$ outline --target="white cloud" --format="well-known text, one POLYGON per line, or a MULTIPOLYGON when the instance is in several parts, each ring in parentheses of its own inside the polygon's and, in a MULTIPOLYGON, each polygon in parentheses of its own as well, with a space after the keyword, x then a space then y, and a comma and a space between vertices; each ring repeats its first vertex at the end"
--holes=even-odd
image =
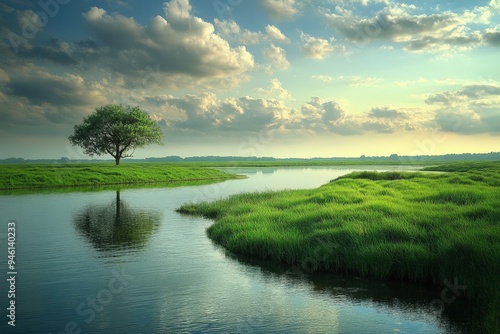
POLYGON ((156 16, 149 26, 142 26, 133 19, 117 14, 109 15, 104 9, 93 7, 87 12, 83 14, 92 33, 105 48, 101 53, 101 61, 100 66, 109 67, 115 72, 128 78, 128 85, 142 85, 146 78, 153 76, 155 80, 148 80, 148 84, 156 84, 164 86, 172 86, 200 84, 207 82, 224 80, 228 77, 243 78, 243 74, 254 66, 253 56, 242 46, 232 48, 229 43, 214 32, 214 26, 191 14, 191 7, 188 0, 172 0, 165 4, 165 17, 156 16))
POLYGON ((190 20, 191 16, 191 10, 192 8, 188 0, 175 0, 168 2, 164 3, 165 11, 167 17, 171 18, 174 22, 178 22, 183 25, 186 21, 186 20, 190 20))
POLYGON ((317 80, 318 80, 324 83, 325 84, 331 83, 334 79, 333 77, 325 75, 314 75, 310 78, 317 80))
POLYGON ((435 94, 428 97, 425 102, 429 104, 438 104, 452 106, 460 105, 465 103, 468 104, 479 104, 483 105, 485 104, 492 105, 500 103, 500 86, 489 84, 474 84, 465 86, 460 90, 453 92, 446 91, 446 92, 435 94))
POLYGON ((259 89, 258 92, 275 98, 264 98, 260 99, 247 96, 236 98, 219 99, 214 93, 207 93, 196 95, 187 95, 183 97, 165 96, 151 96, 141 97, 140 101, 142 105, 146 104, 153 113, 156 120, 163 121, 172 129, 189 129, 204 132, 246 131, 257 132, 262 130, 297 131, 312 131, 318 133, 333 133, 345 136, 369 133, 381 133, 385 134, 426 129, 432 126, 438 126, 435 120, 436 114, 424 109, 406 109, 390 107, 376 107, 367 112, 356 114, 348 114, 337 101, 325 100, 319 97, 311 97, 309 101, 303 104, 299 110, 287 106, 283 100, 289 97, 288 93, 282 86, 280 81, 275 78, 267 88, 259 89))
POLYGON ((489 6, 493 9, 498 10, 500 10, 500 0, 492 0, 489 2, 489 6))
POLYGON ((373 17, 360 17, 341 9, 337 9, 337 14, 325 9, 320 10, 321 16, 325 18, 330 26, 344 36, 347 42, 358 44, 367 43, 376 40, 385 40, 403 44, 405 50, 417 52, 440 52, 456 48, 464 50, 481 44, 481 33, 468 28, 468 24, 481 22, 486 23, 489 19, 489 9, 485 7, 476 7, 471 11, 467 10, 460 14, 449 11, 433 14, 412 14, 416 7, 412 5, 400 4, 388 4, 373 17))
POLYGON ((500 46, 500 25, 499 27, 491 28, 486 29, 483 35, 484 41, 490 45, 495 46, 500 46))
POLYGON ((302 32, 301 33, 301 39, 303 43, 302 48, 303 53, 308 57, 314 59, 321 60, 325 58, 331 54, 334 51, 334 47, 330 44, 333 42, 333 38, 329 40, 310 36, 302 32))
POLYGON ((267 25, 265 28, 267 35, 273 40, 279 42, 285 43, 289 43, 290 42, 288 38, 280 31, 280 29, 273 25, 267 25))
POLYGON ((380 77, 372 77, 354 76, 350 76, 346 77, 342 76, 339 76, 338 79, 339 81, 343 81, 347 82, 350 86, 356 86, 373 87, 377 87, 381 85, 384 81, 384 79, 380 77))
POLYGON ((36 13, 31 10, 24 10, 18 12, 18 25, 21 27, 25 27, 27 32, 33 32, 36 34, 41 28, 44 25, 40 16, 36 13))
POLYGON ((254 32, 247 29, 243 29, 233 20, 220 20, 216 18, 214 21, 215 26, 219 35, 228 40, 237 42, 246 45, 253 45, 271 41, 281 43, 289 43, 289 39, 276 27, 272 25, 267 25, 265 28, 265 32, 254 32))
POLYGON ((301 110, 302 119, 300 121, 300 126, 313 129, 320 130, 334 126, 337 122, 345 116, 344 110, 334 101, 324 101, 318 97, 311 97, 310 101, 302 105, 301 110))
MULTIPOLYGON (((247 96, 236 98, 227 98, 222 100, 212 93, 205 93, 197 95, 187 95, 183 97, 165 96, 146 96, 141 99, 143 104, 149 104, 156 120, 163 121, 172 129, 179 129, 194 130, 202 132, 210 132, 243 131, 256 132, 266 129, 273 129, 289 119, 291 114, 291 109, 282 102, 275 99, 258 99, 247 96)), ((277 84, 271 84, 277 87, 281 85, 278 80, 277 84)))
POLYGON ((49 123, 73 123, 81 120, 82 116, 92 111, 95 107, 108 103, 104 87, 99 83, 86 80, 82 76, 69 74, 59 76, 47 72, 43 69, 30 64, 20 66, 7 69, 2 76, 5 89, 3 97, 0 101, 0 118, 4 123, 17 125, 22 124, 30 124, 34 122, 45 125, 49 123))
POLYGON ((294 0, 261 0, 262 6, 273 19, 278 20, 290 19, 297 15, 299 12, 301 5, 300 3, 294 0))
POLYGON ((481 133, 500 134, 500 86, 491 84, 474 84, 465 86, 460 90, 452 92, 447 91, 429 96, 425 102, 430 105, 437 106, 436 116, 435 121, 443 131, 465 134, 477 134, 481 133))
POLYGON ((329 2, 334 4, 341 5, 346 5, 359 3, 363 5, 363 6, 367 6, 371 3, 382 3, 389 4, 390 2, 390 0, 329 0, 329 2))
POLYGON ((220 20, 216 18, 215 18, 214 22, 215 28, 216 28, 219 35, 225 38, 233 38, 241 33, 241 29, 239 25, 233 20, 220 20))
POLYGON ((345 136, 352 135, 360 135, 371 132, 374 133, 393 133, 401 131, 412 131, 426 128, 432 119, 433 114, 423 110, 406 110, 398 108, 385 107, 381 108, 373 108, 368 112, 357 114, 349 114, 335 101, 325 101, 318 97, 312 97, 309 102, 302 105, 300 115, 290 128, 295 129, 311 129, 318 133, 325 132, 330 132, 345 136))
POLYGON ((281 99, 284 99, 291 98, 291 94, 285 89, 282 86, 281 82, 276 78, 275 78, 271 80, 271 82, 270 86, 266 88, 259 88, 257 91, 262 94, 269 96, 276 96, 281 99))
POLYGON ((4 70, 0 68, 0 84, 4 84, 8 82, 9 81, 9 77, 8 73, 4 70))
POLYGON ((270 45, 269 48, 264 48, 263 50, 263 54, 265 58, 266 59, 272 63, 275 67, 281 70, 286 70, 290 68, 290 64, 286 57, 286 53, 284 49, 281 48, 274 45, 270 45))
POLYGON ((10 74, 10 79, 6 85, 9 95, 25 98, 32 104, 49 104, 57 106, 84 106, 91 105, 95 103, 102 103, 106 101, 101 91, 103 89, 97 84, 91 83, 85 80, 82 76, 67 74, 63 76, 54 75, 39 69, 29 66, 32 70, 28 73, 21 71, 16 71, 15 75, 10 74))
POLYGON ((408 119, 411 117, 410 116, 407 112, 393 108, 388 107, 385 107, 381 108, 372 108, 368 114, 370 116, 375 118, 394 119, 408 119))

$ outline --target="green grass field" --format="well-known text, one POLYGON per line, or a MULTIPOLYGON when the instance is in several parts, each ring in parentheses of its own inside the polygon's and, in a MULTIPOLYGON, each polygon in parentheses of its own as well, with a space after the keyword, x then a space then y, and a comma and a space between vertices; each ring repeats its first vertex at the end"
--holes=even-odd
POLYGON ((384 279, 395 279, 431 283, 440 292, 448 281, 467 286, 461 294, 478 304, 485 331, 495 332, 500 326, 500 228, 500 162, 476 163, 471 162, 438 166, 426 170, 443 171, 447 173, 357 172, 342 177, 313 190, 297 190, 243 194, 210 203, 188 204, 182 206, 178 212, 212 218, 216 221, 207 231, 210 238, 233 253, 275 261, 304 269, 350 273, 384 279))
POLYGON ((0 165, 0 190, 28 189, 67 187, 97 186, 123 184, 142 184, 205 180, 219 180, 235 178, 237 176, 214 169, 191 166, 183 166, 161 163, 145 163, 123 164, 117 167, 112 163, 66 164, 56 163, 52 164, 30 164, 0 165))

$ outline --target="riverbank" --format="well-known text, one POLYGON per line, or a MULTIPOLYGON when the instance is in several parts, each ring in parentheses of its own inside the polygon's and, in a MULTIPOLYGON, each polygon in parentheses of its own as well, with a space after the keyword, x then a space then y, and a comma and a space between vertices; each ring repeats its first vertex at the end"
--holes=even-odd
POLYGON ((182 205, 179 212, 203 216, 216 220, 207 232, 210 238, 233 253, 284 263, 304 271, 316 270, 349 273, 385 279, 407 280, 430 283, 437 287, 437 291, 448 288, 447 302, 458 296, 475 301, 481 311, 485 330, 493 331, 500 327, 500 294, 497 285, 500 274, 500 168, 500 162, 441 165, 427 170, 442 171, 447 173, 356 172, 337 179, 316 189, 243 194, 210 203, 182 205))
POLYGON ((52 164, 12 164, 0 165, 0 190, 35 189, 95 186, 164 183, 210 180, 224 180, 237 178, 238 176, 214 169, 195 166, 181 166, 163 163, 142 163, 124 164, 117 166, 111 163, 67 164, 56 163, 52 164))

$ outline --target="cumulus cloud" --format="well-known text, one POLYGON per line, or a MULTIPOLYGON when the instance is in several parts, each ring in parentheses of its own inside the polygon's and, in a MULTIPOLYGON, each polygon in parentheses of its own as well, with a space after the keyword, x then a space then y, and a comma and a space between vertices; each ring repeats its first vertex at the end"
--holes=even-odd
MULTIPOLYGON (((33 4, 21 4, 26 9, 19 9, 7 4, 0 4, 0 27, 1 39, 9 49, 7 51, 17 53, 20 47, 29 46, 39 36, 47 22, 47 18, 40 16, 40 12, 36 12, 28 8, 33 8, 33 4)), ((17 7, 18 4, 11 4, 17 7)))
POLYGON ((277 68, 281 70, 285 70, 289 69, 290 65, 290 64, 286 57, 286 54, 285 50, 272 44, 267 48, 264 48, 263 51, 264 58, 271 62, 272 65, 277 68))
POLYGON ((318 133, 332 133, 345 136, 360 135, 367 133, 391 133, 417 130, 429 127, 436 114, 421 110, 408 110, 390 107, 376 107, 367 112, 356 114, 348 114, 339 103, 333 100, 325 100, 316 96, 311 98, 298 109, 287 106, 284 101, 287 97, 287 92, 283 88, 279 80, 274 78, 269 87, 258 91, 267 95, 275 95, 275 98, 256 98, 248 96, 233 98, 220 99, 214 93, 206 93, 195 95, 188 95, 181 97, 169 96, 151 96, 141 97, 137 102, 142 105, 147 105, 155 120, 167 124, 170 129, 185 130, 195 130, 202 133, 223 133, 229 131, 242 131, 257 132, 262 130, 281 131, 312 131, 318 133))
POLYGON ((253 32, 247 29, 243 29, 233 20, 220 20, 216 18, 214 23, 219 35, 226 39, 248 45, 258 44, 262 42, 266 37, 265 33, 259 32, 253 32))
POLYGON ((446 37, 442 36, 440 37, 424 36, 418 40, 410 41, 403 49, 408 51, 419 52, 437 52, 446 51, 454 49, 461 51, 463 51, 474 48, 483 43, 483 36, 477 31, 468 34, 464 29, 457 29, 446 37))
POLYGON ((274 25, 267 25, 265 28, 265 32, 255 32, 248 29, 243 29, 233 20, 220 20, 216 18, 214 21, 215 26, 219 35, 228 40, 237 42, 246 45, 253 45, 269 41, 281 43, 289 43, 289 39, 274 25))
POLYGON ((287 20, 292 18, 297 15, 300 11, 301 4, 294 0, 261 0, 261 4, 264 10, 269 14, 272 19, 277 20, 287 20))
POLYGON ((490 0, 489 5, 492 9, 500 11, 500 0, 490 0))
POLYGON ((481 133, 500 134, 500 86, 496 85, 476 84, 464 86, 463 89, 453 92, 447 91, 429 96, 425 101, 428 104, 433 105, 438 107, 435 120, 441 130, 463 134, 477 134, 481 133))
POLYGON ((332 44, 333 39, 328 40, 326 39, 314 37, 311 36, 302 32, 301 35, 301 39, 303 43, 302 46, 302 52, 308 57, 314 59, 321 60, 325 58, 331 54, 335 50, 332 44))
POLYGON ((34 121, 44 124, 48 122, 59 123, 73 123, 80 120, 82 116, 90 112, 97 106, 108 103, 103 86, 99 83, 87 81, 82 76, 67 74, 63 76, 55 75, 29 64, 20 68, 10 69, 10 73, 2 75, 4 88, 3 97, 0 101, 0 118, 5 122, 13 124, 30 124, 34 121))
POLYGON ((352 86, 361 87, 359 86, 370 87, 377 87, 382 83, 384 82, 384 79, 379 77, 374 77, 352 76, 339 76, 338 79, 340 81, 347 82, 348 85, 352 86))
POLYGON ((489 9, 485 7, 477 7, 473 10, 460 13, 448 11, 435 14, 412 14, 416 9, 415 5, 399 4, 388 4, 373 17, 360 17, 355 15, 350 11, 338 7, 336 13, 325 9, 320 11, 322 17, 326 19, 330 27, 342 34, 348 42, 358 44, 367 43, 376 40, 386 40, 397 43, 402 43, 406 51, 421 52, 434 52, 448 50, 455 48, 472 48, 482 43, 481 33, 468 27, 469 24, 480 22, 486 23, 489 19, 489 9))
POLYGON ((291 95, 287 90, 283 88, 281 83, 277 78, 273 78, 270 83, 270 86, 266 88, 261 88, 257 89, 258 92, 262 94, 272 96, 276 96, 281 99, 286 99, 291 97, 291 95))
POLYGON ((91 38, 83 40, 71 42, 64 41, 51 37, 51 38, 42 40, 32 44, 26 43, 18 45, 15 53, 10 50, 5 50, 5 54, 9 55, 10 60, 20 62, 46 60, 51 62, 56 65, 74 68, 83 69, 94 67, 107 67, 106 62, 111 63, 109 50, 102 44, 91 38))
POLYGON ((288 38, 280 31, 280 29, 273 25, 267 25, 265 28, 267 35, 273 40, 279 42, 285 43, 289 43, 290 42, 288 38))
POLYGON ((372 108, 368 114, 371 117, 375 118, 396 119, 410 119, 409 115, 407 112, 396 109, 394 108, 384 107, 382 108, 372 108))
POLYGON ((483 35, 484 41, 488 44, 492 45, 493 46, 500 47, 500 30, 496 29, 493 29, 489 28, 491 29, 486 29, 486 30, 483 35))
POLYGON ((21 10, 23 11, 18 11, 18 15, 17 18, 19 27, 24 28, 24 33, 29 32, 35 35, 41 28, 44 25, 40 16, 40 15, 31 10, 21 10))
POLYGON ((165 4, 165 16, 156 16, 149 26, 143 26, 137 23, 134 18, 123 16, 119 14, 109 14, 102 8, 93 7, 83 15, 95 39, 106 48, 100 60, 104 65, 111 68, 118 73, 130 78, 129 83, 142 82, 136 78, 146 78, 152 68, 157 69, 155 80, 149 81, 164 84, 174 84, 182 79, 186 81, 199 81, 225 78, 229 76, 237 77, 255 66, 253 57, 243 45, 232 49, 228 42, 215 33, 215 29, 212 24, 192 15, 189 0, 172 0, 165 4))
POLYGON ((329 0, 329 2, 338 5, 342 5, 353 4, 359 3, 364 6, 367 6, 372 3, 382 3, 389 4, 389 0, 329 0))
POLYGON ((46 103, 57 106, 79 106, 102 102, 106 100, 102 95, 98 84, 90 83, 86 81, 83 77, 76 75, 57 76, 40 70, 35 70, 28 73, 22 73, 18 72, 17 76, 12 76, 6 85, 7 91, 9 91, 9 95, 25 98, 32 104, 42 104, 46 103))
POLYGON ((500 101, 500 86, 482 84, 476 84, 474 85, 466 85, 463 89, 453 92, 447 91, 431 95, 425 100, 426 103, 431 104, 437 104, 449 106, 453 106, 467 104, 494 104, 500 101))
POLYGON ((341 119, 345 114, 344 110, 334 101, 328 101, 324 102, 321 98, 317 97, 312 97, 309 102, 305 103, 301 108, 302 115, 304 116, 306 120, 310 121, 313 123, 318 121, 327 126, 332 124, 341 119))
POLYGON ((4 70, 0 68, 0 85, 2 85, 8 82, 9 81, 9 77, 8 73, 4 70))
POLYGON ((153 117, 158 121, 164 121, 170 128, 196 130, 201 132, 228 131, 242 131, 257 132, 263 129, 269 129, 276 128, 291 117, 291 109, 282 102, 275 99, 259 99, 246 96, 238 98, 219 99, 213 92, 196 95, 187 95, 183 97, 166 96, 160 97, 144 97, 142 102, 153 106, 153 117))
POLYGON ((400 131, 412 131, 424 128, 432 117, 429 113, 422 111, 411 113, 409 111, 396 108, 385 107, 381 108, 373 108, 368 112, 357 114, 349 114, 335 101, 325 101, 318 97, 312 97, 309 102, 302 105, 300 112, 300 116, 292 126, 297 129, 309 129, 319 132, 328 132, 346 136, 353 135, 361 135, 369 132, 382 133, 392 133, 400 131))
POLYGON ((314 75, 310 78, 317 80, 318 80, 326 84, 333 82, 334 78, 332 76, 322 75, 314 75))

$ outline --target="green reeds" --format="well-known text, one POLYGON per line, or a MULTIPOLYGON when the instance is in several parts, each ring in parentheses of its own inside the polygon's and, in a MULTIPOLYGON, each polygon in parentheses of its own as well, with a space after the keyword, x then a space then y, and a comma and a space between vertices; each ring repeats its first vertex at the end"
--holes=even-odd
POLYGON ((487 329, 500 328, 500 290, 497 285, 500 279, 500 162, 455 164, 433 169, 451 171, 446 173, 358 172, 344 176, 317 189, 244 194, 211 203, 183 205, 178 211, 215 219, 216 223, 207 230, 210 238, 234 253, 267 259, 306 269, 353 273, 379 278, 426 282, 441 286, 456 279, 466 287, 464 295, 477 303, 485 312, 484 321, 487 329))

